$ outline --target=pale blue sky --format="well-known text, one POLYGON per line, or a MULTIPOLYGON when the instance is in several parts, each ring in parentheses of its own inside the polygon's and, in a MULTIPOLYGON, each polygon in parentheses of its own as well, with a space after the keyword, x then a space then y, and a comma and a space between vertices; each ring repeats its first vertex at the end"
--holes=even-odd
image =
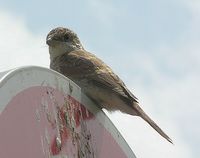
POLYGON ((9 0, 0 3, 1 4, 0 8, 5 9, 25 19, 28 26, 32 31, 39 33, 46 31, 53 26, 61 25, 70 27, 76 30, 83 37, 87 36, 88 41, 92 37, 92 44, 98 47, 102 46, 97 42, 103 38, 106 44, 109 39, 113 42, 122 43, 122 39, 126 39, 127 45, 132 45, 134 42, 134 47, 145 48, 151 48, 154 43, 166 43, 175 44, 175 42, 181 38, 183 38, 190 24, 191 18, 191 14, 184 5, 177 1, 167 0, 169 1, 150 0, 152 1, 144 0, 138 1, 134 0, 130 0, 123 2, 119 0, 108 1, 104 0, 100 1, 96 1, 89 0, 83 1, 77 0, 71 1, 67 0, 51 1, 46 0, 24 1, 9 0), (98 34, 98 36, 94 36, 98 34))
MULTIPOLYGON (((0 48, 4 50, 0 54, 0 71, 19 66, 32 64, 33 65, 48 66, 48 49, 45 45, 45 35, 53 28, 59 26, 64 26, 73 29, 79 36, 86 49, 94 53, 108 63, 119 75, 125 82, 129 88, 140 100, 145 110, 160 124, 175 141, 175 146, 172 147, 167 144, 162 144, 164 140, 159 137, 153 132, 148 135, 140 130, 144 130, 145 123, 135 121, 135 117, 131 117, 121 114, 113 114, 110 116, 138 157, 146 158, 149 154, 153 157, 167 157, 184 158, 197 157, 200 153, 198 149, 200 145, 200 129, 199 124, 200 118, 199 111, 200 113, 199 101, 200 95, 199 91, 200 87, 200 14, 200 2, 193 0, 129 0, 125 1, 117 0, 60 0, 56 1, 46 0, 22 1, 12 0, 0 1, 0 31, 1 35, 0 40, 0 48), (141 149, 141 143, 145 144, 145 154, 141 149), (126 129, 127 122, 130 122, 130 129, 126 129), (153 138, 149 138, 151 134, 155 134, 153 138), (4 62, 6 57, 9 62, 4 62), (11 55, 15 57, 10 58, 11 55)), ((145 130, 151 130, 148 125, 145 130)))

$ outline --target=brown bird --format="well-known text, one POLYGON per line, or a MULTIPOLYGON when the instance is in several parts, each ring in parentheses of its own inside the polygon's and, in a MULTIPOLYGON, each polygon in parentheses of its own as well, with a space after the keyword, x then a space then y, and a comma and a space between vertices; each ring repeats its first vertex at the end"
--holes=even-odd
POLYGON ((78 37, 72 30, 63 27, 59 27, 50 31, 46 38, 46 42, 49 47, 50 59, 50 68, 54 70, 59 72, 72 80, 81 87, 82 91, 91 99, 100 106, 110 111, 120 110, 121 112, 126 113, 132 115, 139 116, 143 119, 152 127, 162 136, 170 142, 172 143, 172 141, 154 121, 141 109, 139 105, 138 100, 128 89, 121 79, 115 74, 109 66, 108 66, 101 60, 94 55, 86 51, 83 47, 78 37))

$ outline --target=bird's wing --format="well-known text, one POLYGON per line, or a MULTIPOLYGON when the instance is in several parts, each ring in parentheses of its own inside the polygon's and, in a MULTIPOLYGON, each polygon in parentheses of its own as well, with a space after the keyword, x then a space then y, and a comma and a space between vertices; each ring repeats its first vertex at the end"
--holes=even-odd
MULTIPOLYGON (((93 85, 98 86, 98 87, 107 89, 112 93, 114 93, 118 95, 124 101, 128 103, 127 105, 132 107, 135 112, 137 112, 134 114, 139 116, 149 123, 158 133, 170 142, 172 143, 172 141, 162 130, 145 112, 141 109, 137 101, 137 98, 127 89, 125 85, 117 75, 113 73, 113 71, 105 64, 99 59, 97 58, 93 55, 85 51, 74 51, 72 52, 64 55, 59 59, 59 63, 57 63, 59 66, 59 71, 73 80, 77 80, 79 81, 87 79, 87 83, 89 84, 93 83, 93 85), (132 102, 132 104, 129 103, 132 102)), ((52 66, 53 68, 53 64, 52 62, 52 66)))
POLYGON ((121 79, 112 71, 110 67, 107 66, 104 62, 99 59, 94 55, 88 52, 84 51, 74 51, 72 52, 64 55, 60 58, 59 63, 60 72, 72 79, 76 79, 79 80, 87 78, 88 82, 93 83, 98 86, 109 89, 110 90, 126 100, 133 101, 137 102, 137 98, 129 91, 121 79))

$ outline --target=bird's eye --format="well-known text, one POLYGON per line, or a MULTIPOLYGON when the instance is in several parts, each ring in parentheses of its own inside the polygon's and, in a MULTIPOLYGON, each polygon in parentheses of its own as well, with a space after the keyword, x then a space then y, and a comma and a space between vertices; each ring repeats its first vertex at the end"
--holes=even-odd
POLYGON ((65 34, 64 37, 63 37, 65 41, 69 40, 69 35, 67 34, 65 34))

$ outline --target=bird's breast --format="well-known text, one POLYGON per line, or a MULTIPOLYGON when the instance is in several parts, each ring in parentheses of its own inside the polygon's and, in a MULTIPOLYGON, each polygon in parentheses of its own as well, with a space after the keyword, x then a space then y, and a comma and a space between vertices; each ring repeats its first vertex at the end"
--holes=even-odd
POLYGON ((97 104, 103 108, 107 109, 109 111, 113 111, 120 110, 121 112, 128 113, 133 109, 125 103, 117 94, 108 89, 97 86, 93 84, 89 84, 84 82, 82 83, 79 81, 80 82, 76 82, 81 88, 84 93, 90 98, 96 102, 97 104))

